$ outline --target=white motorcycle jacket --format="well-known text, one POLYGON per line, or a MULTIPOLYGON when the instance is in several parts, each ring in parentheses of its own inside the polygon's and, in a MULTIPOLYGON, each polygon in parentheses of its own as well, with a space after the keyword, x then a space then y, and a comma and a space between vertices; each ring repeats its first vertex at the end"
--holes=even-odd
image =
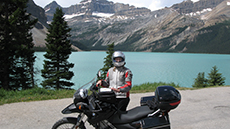
POLYGON ((133 76, 131 71, 127 68, 125 67, 121 67, 117 68, 113 67, 108 70, 107 75, 104 81, 102 81, 102 86, 107 87, 113 88, 120 89, 120 92, 116 92, 116 98, 125 98, 129 97, 129 92, 132 86, 132 76, 133 76))

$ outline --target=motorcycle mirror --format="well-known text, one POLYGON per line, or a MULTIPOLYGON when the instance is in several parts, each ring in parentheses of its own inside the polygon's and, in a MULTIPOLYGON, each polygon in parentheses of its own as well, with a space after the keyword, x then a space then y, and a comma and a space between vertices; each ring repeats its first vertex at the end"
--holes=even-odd
POLYGON ((98 77, 101 77, 102 75, 100 69, 97 74, 98 77))

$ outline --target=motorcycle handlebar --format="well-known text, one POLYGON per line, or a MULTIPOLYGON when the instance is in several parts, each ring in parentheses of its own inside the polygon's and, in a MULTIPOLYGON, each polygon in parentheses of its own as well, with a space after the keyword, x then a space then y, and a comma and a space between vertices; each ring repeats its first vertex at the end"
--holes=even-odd
POLYGON ((96 85, 96 83, 92 84, 92 86, 90 88, 91 91, 95 91, 99 89, 96 85))

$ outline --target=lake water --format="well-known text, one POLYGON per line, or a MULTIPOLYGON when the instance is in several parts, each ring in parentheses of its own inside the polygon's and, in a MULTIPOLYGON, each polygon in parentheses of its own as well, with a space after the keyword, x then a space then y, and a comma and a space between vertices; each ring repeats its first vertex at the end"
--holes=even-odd
MULTIPOLYGON (((133 75, 133 85, 136 85, 148 82, 173 82, 183 87, 190 87, 194 84, 194 80, 199 72, 205 72, 205 76, 207 79, 208 74, 211 71, 212 67, 216 65, 222 75, 222 76, 226 78, 225 83, 226 85, 230 85, 230 55, 214 54, 196 54, 174 53, 160 53, 138 52, 124 52, 126 59, 126 66, 132 71, 133 75)), ((77 88, 82 85, 90 81, 96 74, 99 69, 103 67, 103 63, 104 59, 107 55, 106 52, 72 52, 72 53, 68 61, 75 64, 73 69, 71 69, 75 75, 72 80, 76 85, 72 88, 77 88)), ((43 68, 43 64, 44 56, 45 52, 36 52, 35 55, 37 56, 35 66, 39 71, 43 68)), ((41 73, 36 74, 37 83, 39 84, 42 80, 41 73)))

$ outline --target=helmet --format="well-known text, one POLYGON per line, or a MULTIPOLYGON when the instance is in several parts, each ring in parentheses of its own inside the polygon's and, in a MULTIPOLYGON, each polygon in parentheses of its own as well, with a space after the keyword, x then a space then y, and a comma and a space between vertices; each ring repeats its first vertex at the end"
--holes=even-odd
POLYGON ((116 67, 121 67, 125 65, 125 55, 120 51, 115 51, 112 56, 113 65, 116 67), (119 58, 118 57, 122 58, 122 61, 118 62, 116 62, 115 58, 119 58))

